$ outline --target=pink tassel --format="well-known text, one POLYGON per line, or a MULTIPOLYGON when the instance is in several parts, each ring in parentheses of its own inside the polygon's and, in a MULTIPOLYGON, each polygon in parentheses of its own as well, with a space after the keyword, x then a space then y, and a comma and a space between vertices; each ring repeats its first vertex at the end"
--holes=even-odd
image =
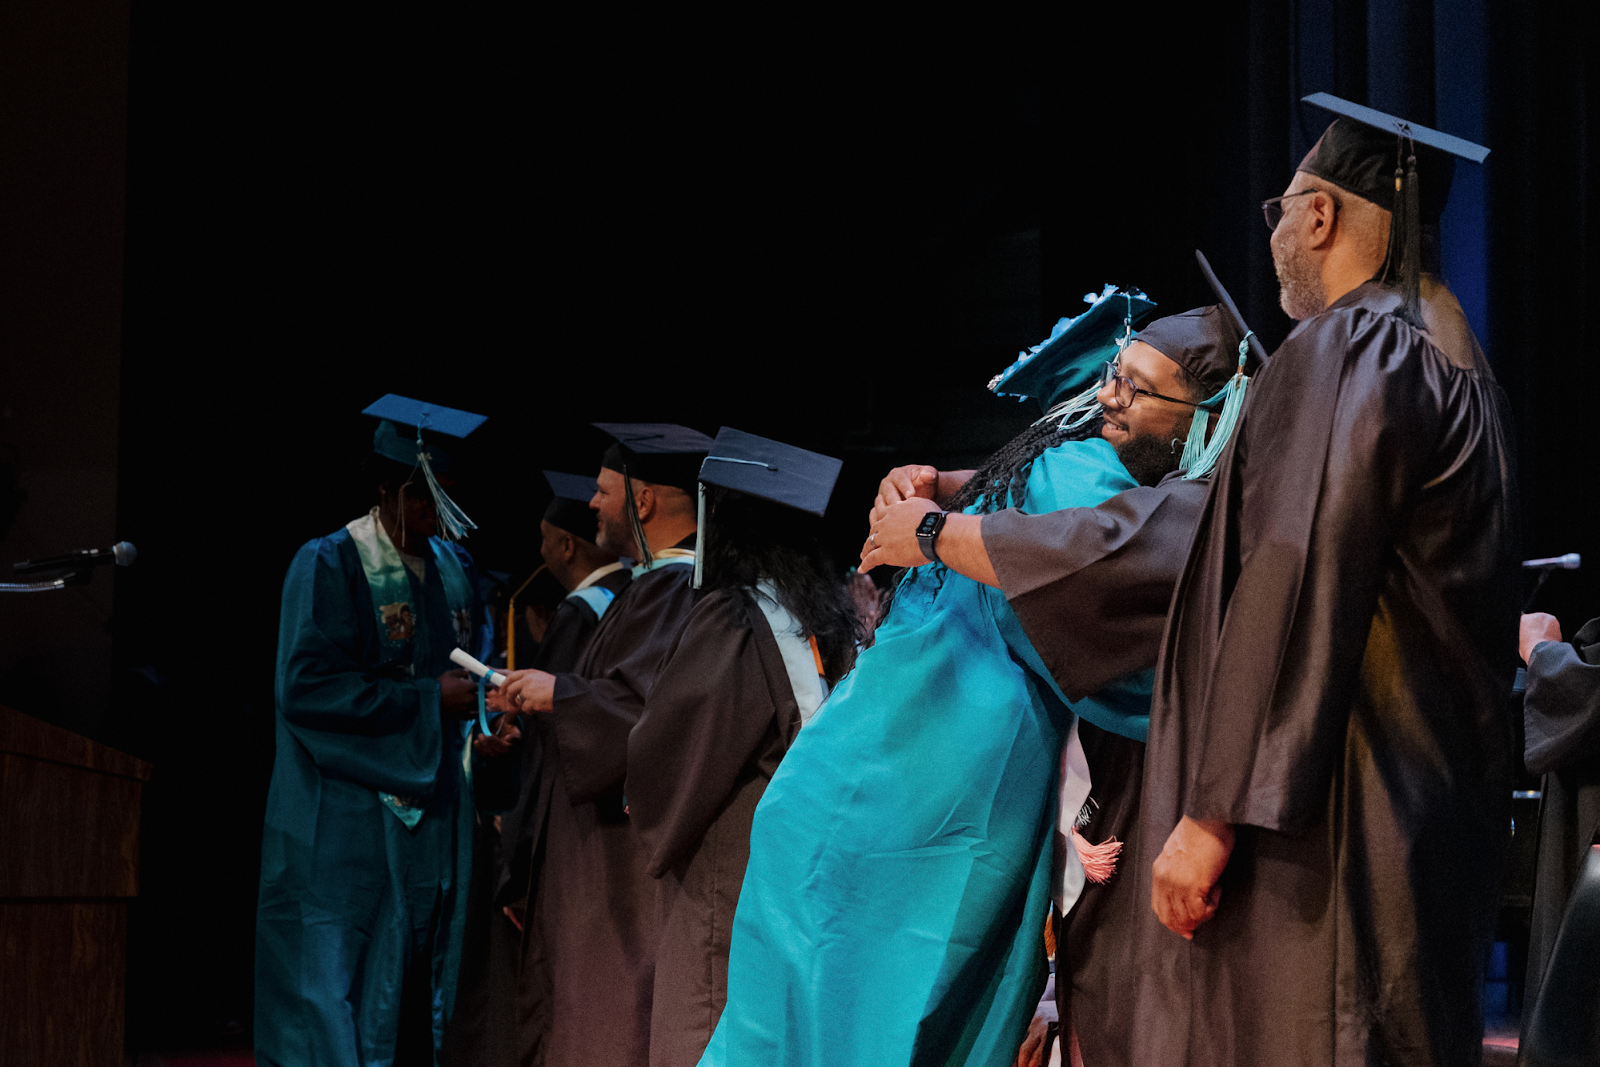
POLYGON ((1117 860, 1122 849, 1122 843, 1113 838, 1097 845, 1091 844, 1074 828, 1071 833, 1071 839, 1084 868, 1088 882, 1102 884, 1108 881, 1115 872, 1117 860))

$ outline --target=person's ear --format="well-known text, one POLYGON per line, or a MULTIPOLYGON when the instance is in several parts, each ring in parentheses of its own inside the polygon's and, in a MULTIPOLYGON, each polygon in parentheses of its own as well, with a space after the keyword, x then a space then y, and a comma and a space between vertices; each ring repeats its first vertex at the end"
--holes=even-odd
POLYGON ((560 547, 560 557, 564 563, 570 564, 574 561, 577 554, 577 539, 569 533, 563 532, 562 543, 560 547))
POLYGON ((1320 190, 1306 198, 1310 201, 1306 214, 1306 246, 1315 249, 1325 248, 1332 243, 1337 227, 1338 206, 1332 195, 1320 190))
POLYGON ((653 515, 657 505, 657 500, 654 491, 649 485, 639 484, 636 489, 635 501, 638 514, 641 524, 648 522, 653 515))

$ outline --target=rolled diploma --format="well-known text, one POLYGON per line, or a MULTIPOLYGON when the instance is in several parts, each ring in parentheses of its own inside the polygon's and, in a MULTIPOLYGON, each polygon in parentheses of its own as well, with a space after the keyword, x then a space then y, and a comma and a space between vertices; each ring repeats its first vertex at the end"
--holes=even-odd
POLYGON ((488 683, 495 687, 500 687, 506 682, 506 676, 491 669, 460 648, 455 648, 450 653, 450 659, 459 666, 480 677, 485 678, 488 683))

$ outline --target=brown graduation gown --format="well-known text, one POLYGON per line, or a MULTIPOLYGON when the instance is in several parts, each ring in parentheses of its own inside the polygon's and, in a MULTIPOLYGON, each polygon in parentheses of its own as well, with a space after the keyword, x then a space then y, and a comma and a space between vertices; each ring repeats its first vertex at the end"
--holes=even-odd
MULTIPOLYGON (((520 761, 517 803, 503 816, 493 910, 498 921, 507 922, 499 913, 501 905, 526 905, 516 980, 515 1017, 517 1064, 542 1064, 551 1024, 551 980, 542 937, 532 919, 546 851, 544 847, 551 799, 559 773, 558 752, 549 722, 542 716, 526 716, 521 720, 522 741, 506 758, 520 761)), ((572 595, 559 602, 530 666, 557 675, 573 671, 602 620, 585 601, 572 595)), ((609 573, 594 583, 619 596, 632 579, 626 568, 609 573)))
POLYGON ((1150 923, 1141 926, 1136 959, 1141 985, 1132 1037, 1135 1063, 1147 1065, 1476 1064, 1481 1056, 1480 990, 1509 822, 1510 734, 1506 711, 1515 658, 1519 574, 1513 466, 1505 400, 1480 354, 1439 335, 1451 352, 1396 317, 1394 293, 1368 283, 1296 328, 1252 386, 1245 418, 1221 461, 1168 622, 1158 671, 1141 801, 1142 839, 1134 867, 1148 895, 1151 864, 1182 814, 1240 826, 1216 916, 1187 941, 1150 923))
MULTIPOLYGON (((1168 607, 1209 489, 1209 479, 1187 480, 1175 472, 1156 486, 1129 489, 1092 508, 1075 508, 1034 516, 1010 509, 985 516, 982 527, 985 548, 1010 603, 1026 633, 1064 692, 1075 701, 1123 675, 1154 667, 1168 607)), ((1086 1065, 1117 1067, 1127 1062, 1127 1040, 1137 979, 1130 952, 1135 927, 1152 919, 1147 895, 1140 897, 1138 877, 1128 868, 1138 854, 1139 798, 1145 744, 1084 722, 1078 728, 1091 776, 1091 816, 1080 832, 1094 844, 1114 838, 1123 843, 1123 855, 1108 882, 1086 883, 1077 902, 1057 924, 1056 995, 1061 1019, 1072 1019, 1086 1065)))
POLYGON ((755 808, 800 726, 799 710, 783 659, 767 619, 746 589, 711 592, 694 610, 630 738, 627 789, 631 821, 647 847, 649 873, 662 881, 663 922, 657 955, 650 1041, 651 1067, 692 1067, 699 1062, 727 1000, 727 967, 734 915, 749 856, 749 839, 755 808))
POLYGON ((528 939, 538 934, 551 980, 551 1026, 544 1061, 550 1067, 647 1065, 654 952, 660 911, 658 883, 645 873, 645 851, 622 809, 628 735, 643 708, 644 700, 693 605, 692 565, 659 563, 638 574, 607 611, 574 672, 556 675, 554 709, 545 719, 558 750, 559 774, 553 778, 540 883, 528 939))

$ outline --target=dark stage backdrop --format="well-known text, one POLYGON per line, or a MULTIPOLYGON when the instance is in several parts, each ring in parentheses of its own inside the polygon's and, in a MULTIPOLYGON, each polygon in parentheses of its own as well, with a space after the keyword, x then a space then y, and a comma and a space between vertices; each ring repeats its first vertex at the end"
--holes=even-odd
MULTIPOLYGON (((147 794, 143 892, 132 930, 130 1039, 143 1044, 248 1023, 258 837, 272 755, 272 676, 281 575, 296 546, 357 516, 373 501, 355 470, 372 433, 359 408, 390 390, 486 413, 458 499, 483 528, 467 542, 484 568, 521 577, 535 565, 542 467, 592 472, 602 444, 590 420, 676 420, 712 432, 724 424, 808 446, 846 460, 828 524, 842 567, 853 559, 877 477, 894 463, 970 466, 1032 418, 1029 408, 988 396, 983 383, 1106 282, 1141 285, 1168 311, 1210 301, 1191 256, 1203 247, 1270 348, 1286 334, 1258 202, 1279 192, 1325 120, 1293 101, 1321 89, 1434 122, 1494 149, 1481 174, 1466 167, 1446 225, 1446 269, 1517 408, 1530 554, 1580 550, 1600 561, 1582 490, 1597 341, 1583 313, 1594 290, 1594 38, 1562 5, 1402 0, 1234 0, 1173 12, 1084 4, 1046 16, 818 20, 755 12, 428 11, 405 5, 365 19, 264 5, 144 6, 133 12, 128 87, 127 220, 116 532, 140 545, 141 563, 115 580, 113 697, 91 715, 98 735, 157 763, 147 794)), ((1596 569, 1552 581, 1543 601, 1574 624, 1600 610, 1596 569)))

